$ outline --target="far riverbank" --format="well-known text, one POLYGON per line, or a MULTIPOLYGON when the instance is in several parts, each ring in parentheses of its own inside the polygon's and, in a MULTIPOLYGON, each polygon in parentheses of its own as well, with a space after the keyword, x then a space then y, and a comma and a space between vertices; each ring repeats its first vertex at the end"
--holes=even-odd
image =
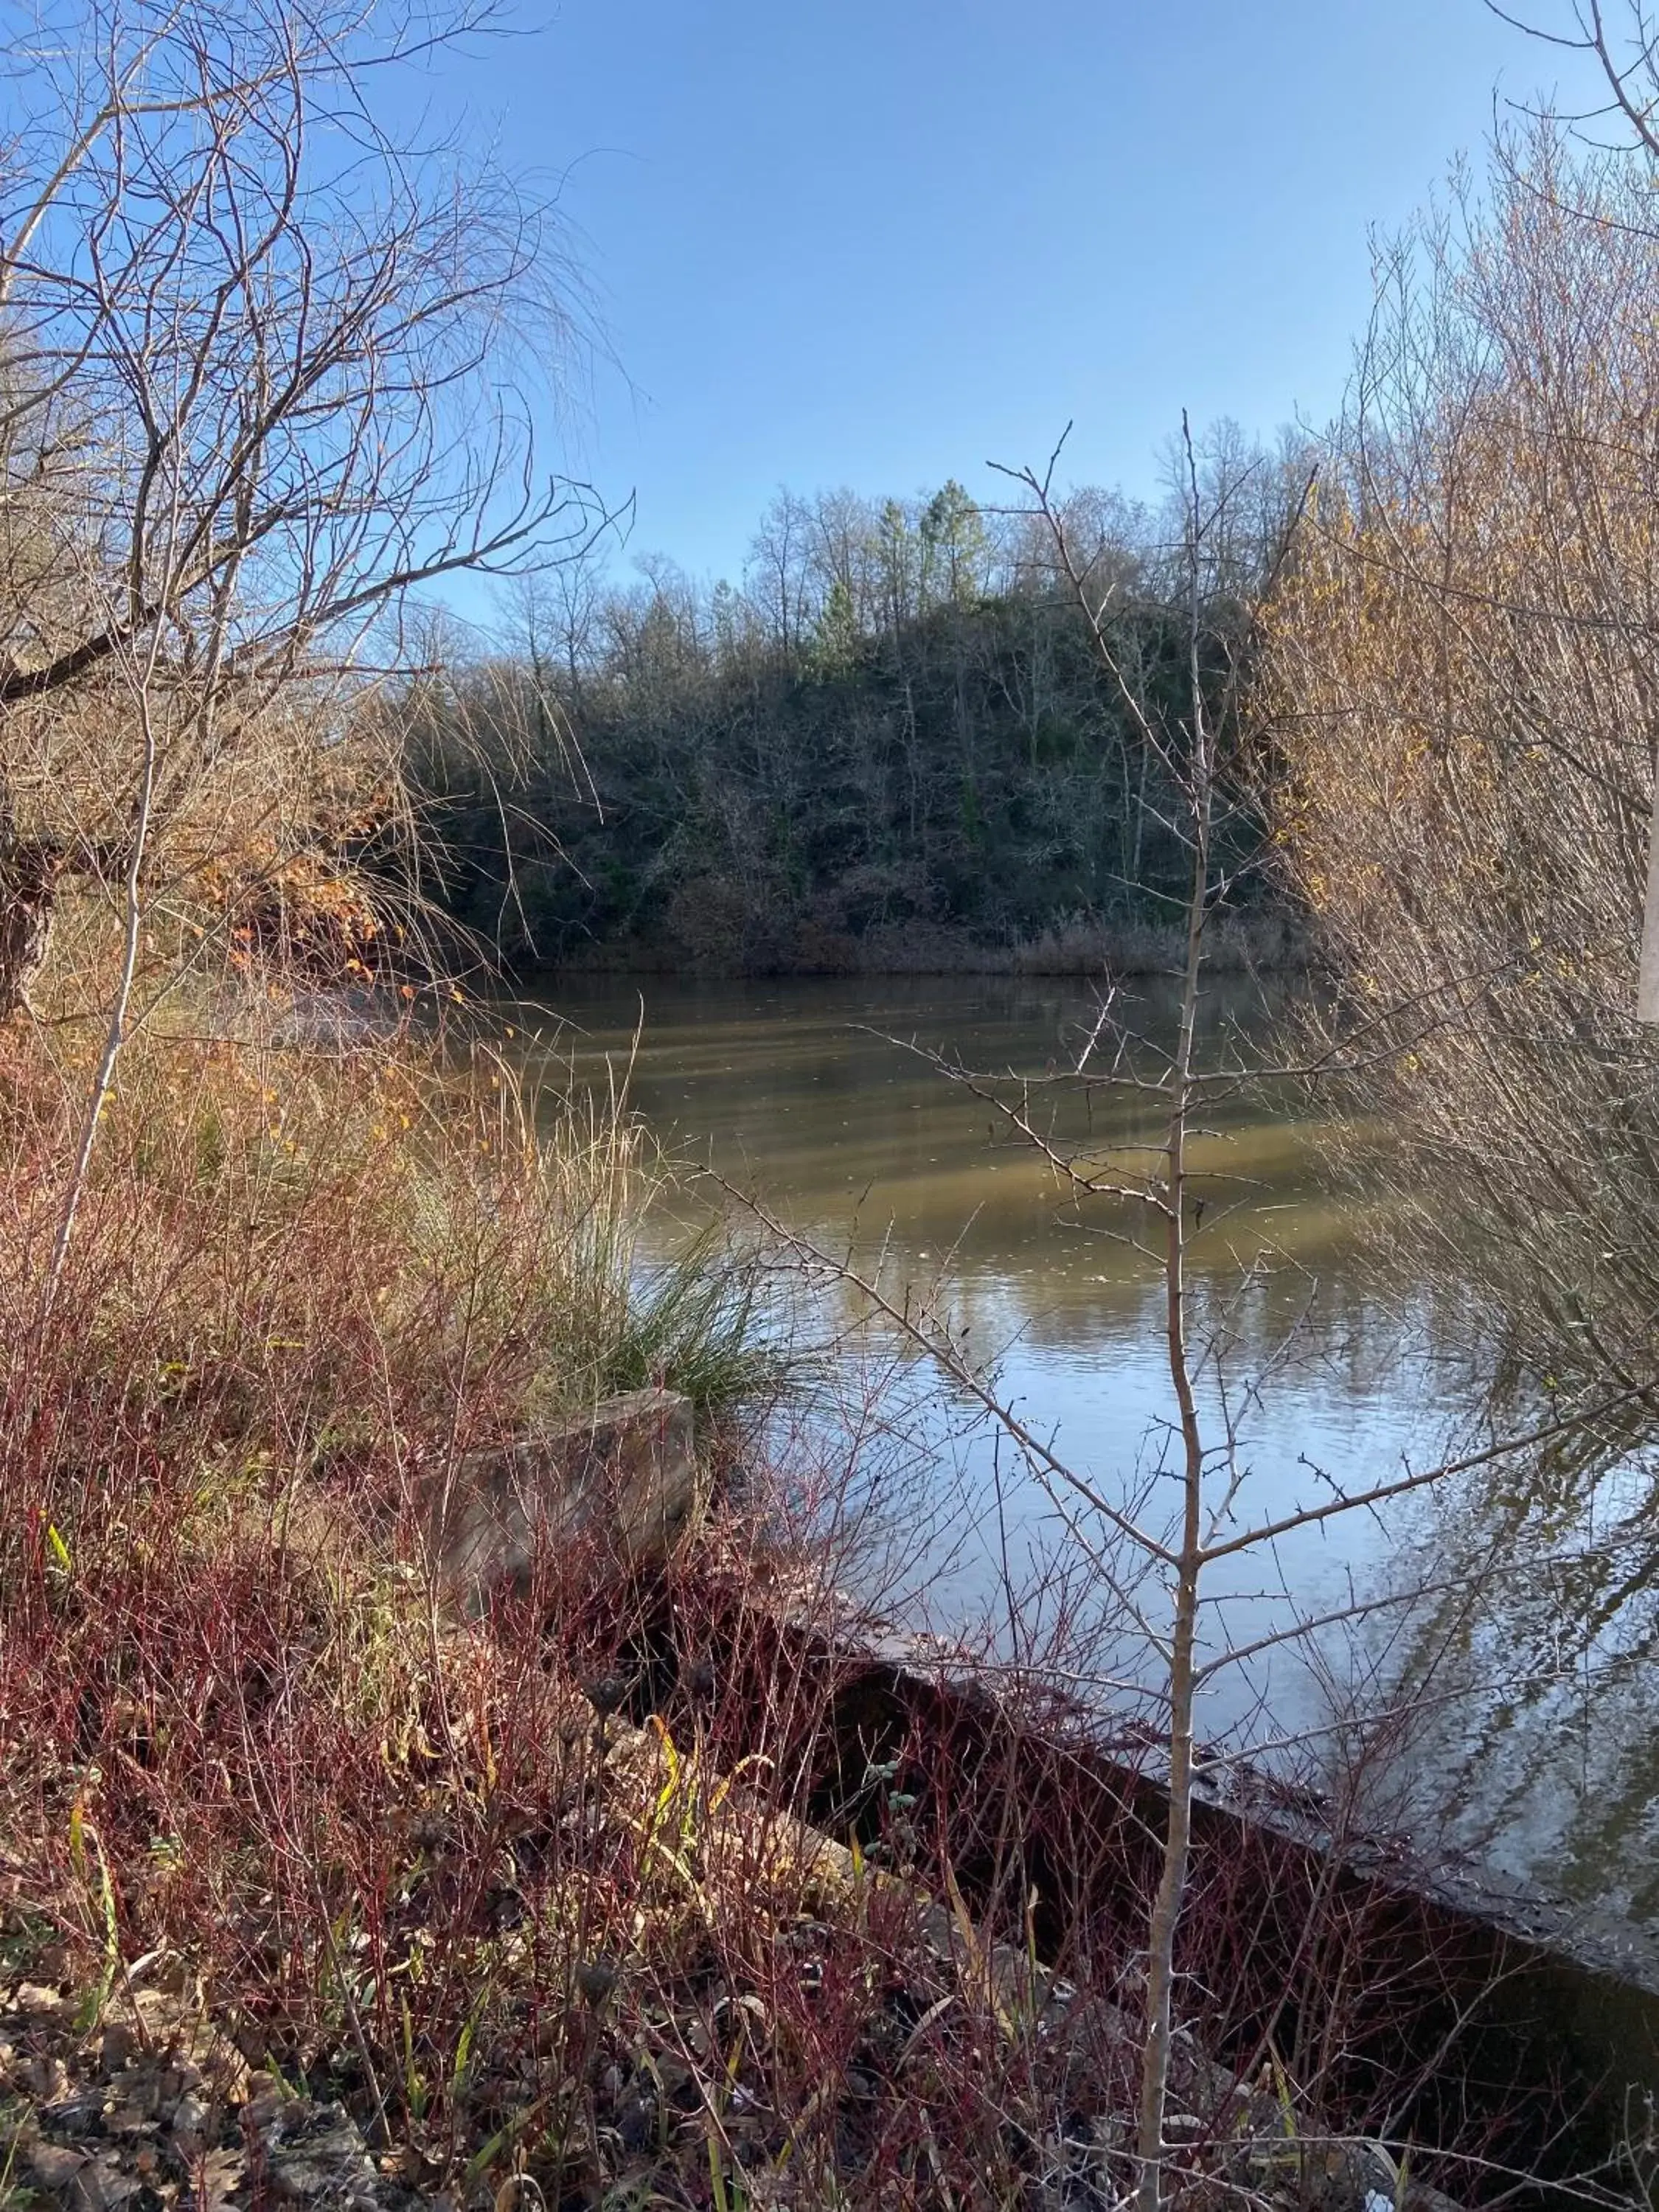
MULTIPOLYGON (((684 982, 738 977, 1027 976, 1075 979, 1154 975, 1175 972, 1184 956, 1184 923, 1116 922, 1073 915, 1030 936, 992 943, 950 927, 924 922, 874 927, 857 934, 809 923, 750 942, 740 934, 713 942, 665 935, 617 937, 571 946, 551 969, 521 971, 519 981, 544 986, 551 978, 653 974, 684 982)), ((1206 937, 1206 965, 1214 975, 1271 977, 1299 974, 1310 965, 1311 953, 1297 921, 1279 910, 1218 915, 1206 937)))

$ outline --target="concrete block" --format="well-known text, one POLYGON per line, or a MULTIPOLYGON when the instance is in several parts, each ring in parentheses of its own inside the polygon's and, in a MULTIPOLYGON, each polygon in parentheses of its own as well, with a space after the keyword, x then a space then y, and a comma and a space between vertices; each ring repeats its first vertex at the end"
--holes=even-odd
POLYGON ((683 1393, 648 1389, 606 1399, 587 1414, 492 1449, 471 1453, 423 1480, 418 1503, 441 1588, 467 1611, 477 1611, 492 1589, 528 1575, 542 1547, 595 1538, 623 1566, 646 1565, 661 1560, 696 1513, 699 1492, 692 1404, 683 1393))

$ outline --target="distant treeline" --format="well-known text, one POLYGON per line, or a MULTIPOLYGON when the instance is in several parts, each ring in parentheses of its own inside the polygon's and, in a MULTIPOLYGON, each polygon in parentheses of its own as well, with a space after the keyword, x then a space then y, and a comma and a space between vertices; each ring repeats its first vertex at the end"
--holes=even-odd
MULTIPOLYGON (((762 520, 741 586, 699 586, 668 560, 646 556, 629 587, 577 564, 520 589, 495 652, 448 659, 416 701, 414 775, 428 818, 431 896, 516 967, 538 961, 756 972, 999 963, 1121 939, 1150 945, 1186 893, 1170 779, 1091 648, 1086 621, 1047 533, 1027 515, 985 512, 952 480, 929 498, 871 502, 849 493, 777 497, 762 520)), ((1188 698, 1191 560, 1158 512, 1086 489, 1066 501, 1066 525, 1130 684, 1152 702, 1188 698)), ((1199 553, 1200 589, 1237 628, 1285 525, 1301 473, 1293 453, 1264 456, 1224 430, 1204 451, 1214 527, 1199 553)), ((1226 832, 1242 857, 1257 834, 1247 811, 1226 832)))

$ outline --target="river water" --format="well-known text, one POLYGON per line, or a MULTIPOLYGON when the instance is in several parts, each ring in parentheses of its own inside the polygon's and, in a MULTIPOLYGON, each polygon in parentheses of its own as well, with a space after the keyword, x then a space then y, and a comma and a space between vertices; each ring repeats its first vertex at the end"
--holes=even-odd
MULTIPOLYGON (((1074 1478, 1033 1464, 966 1390, 855 1323, 864 1310, 852 1293, 820 1291, 796 1323, 836 1347, 826 1382, 787 1439, 806 1479, 841 1469, 864 1511, 849 1563, 906 1621, 1042 1663, 1105 1706, 1157 1713, 1135 1694, 1158 1674, 1146 1634, 1167 1622, 1166 1594, 1114 1537, 1089 1496, 1167 1530, 1176 1502, 1167 1468, 1172 1406, 1158 1272, 1121 1239, 1129 1217, 1108 1204, 1077 1209, 1042 1156, 905 1042, 940 1048, 977 1068, 1046 1076, 1071 1064, 1096 1007, 1085 983, 988 978, 813 980, 700 986, 653 978, 548 985, 509 1013, 526 1062, 580 1085, 616 1085, 688 1169, 709 1165, 823 1252, 874 1273, 894 1299, 929 1293, 996 1395, 1074 1478)), ((1522 1882, 1601 1929, 1659 1932, 1659 1737, 1651 1728, 1656 1613, 1651 1485, 1630 1456, 1611 1471, 1541 1462, 1474 1473, 1377 1510, 1339 1516, 1218 1565, 1206 1583, 1201 1728, 1215 1757, 1255 1749, 1422 1848, 1522 1882)), ((1252 1086, 1220 1102, 1194 1143, 1207 1204, 1190 1256, 1212 1492, 1238 1534, 1478 1445, 1486 1434, 1484 1372, 1462 1287, 1395 1267, 1383 1297, 1366 1247, 1389 1225, 1334 1190, 1327 1159, 1333 1127, 1305 1097, 1252 1086)), ((1218 988, 1206 1005, 1203 1045, 1211 1056, 1272 1036, 1273 1011, 1218 988)), ((1155 1126, 1134 1100, 1094 1099, 1093 1136, 1145 1136, 1155 1126)), ((693 1184, 653 1231, 665 1248, 702 1203, 693 1184)), ((1170 1018, 1152 986, 1126 1016, 1154 1034, 1170 1018)), ((1085 1133, 1075 1100, 1060 1109, 1063 1143, 1085 1133)))

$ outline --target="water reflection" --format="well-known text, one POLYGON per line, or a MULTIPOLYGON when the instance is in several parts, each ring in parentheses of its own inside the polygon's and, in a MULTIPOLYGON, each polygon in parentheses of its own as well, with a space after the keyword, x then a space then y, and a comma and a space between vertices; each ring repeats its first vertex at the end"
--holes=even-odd
MULTIPOLYGON (((1066 1065, 1093 1006, 1083 985, 967 978, 702 987, 648 980, 558 994, 556 1011, 512 1012, 580 1083, 618 1080, 669 1148, 749 1188, 819 1245, 851 1254, 896 1284, 949 1275, 952 1326, 995 1376, 1001 1397, 1103 1497, 1140 1497, 1154 1526, 1176 1502, 1159 1470, 1170 1409, 1156 1274, 1119 1240, 1110 1212, 1080 1216, 1051 1170, 986 1109, 888 1036, 945 1045, 973 1066, 1044 1075, 1066 1065)), ((1218 1743, 1324 1730, 1310 1740, 1359 1774, 1376 1819, 1449 1838, 1480 1860, 1659 1925, 1659 1739, 1649 1730, 1658 1540, 1647 1472, 1610 1446, 1589 1460, 1470 1477, 1455 1489, 1322 1524, 1218 1567, 1210 1580, 1206 1655, 1380 1599, 1381 1614, 1334 1624, 1308 1650, 1279 1644, 1211 1682, 1203 1723, 1218 1743)), ((1212 1198, 1193 1249, 1195 1334, 1216 1348, 1202 1377, 1210 1433, 1236 1422, 1237 1522, 1256 1526, 1328 1496, 1328 1474, 1358 1490, 1441 1458, 1487 1416, 1462 1293, 1425 1277, 1384 1306, 1356 1261, 1361 1217, 1320 1175, 1322 1124, 1303 1100, 1254 1089, 1229 1095, 1194 1146, 1212 1198)), ((1079 1500, 1010 1449, 963 1392, 941 1393, 909 1363, 854 1335, 859 1301, 844 1293, 837 1319, 847 1325, 837 1450, 862 1455, 891 1600, 945 1630, 1008 1638, 1005 1576, 1042 1587, 1038 1618, 1098 1680, 1150 1680, 1146 1647, 1121 1632, 1124 1605, 1161 1601, 1079 1500)), ((1149 1138, 1150 1112, 1056 1097, 1056 1139, 1149 1138)), ((1217 990, 1206 1003, 1204 1045, 1213 1055, 1249 1041, 1268 1018, 1259 1002, 1217 990)), ((823 1423, 790 1438, 804 1470, 826 1449, 823 1423)), ((1150 1030, 1168 1018, 1154 991, 1133 1012, 1150 1030)))
POLYGON ((1382 1801, 1396 1797, 1417 1826, 1435 1814, 1452 1842, 1479 1861, 1521 1877, 1540 1893, 1659 1931, 1659 1735, 1654 1728, 1655 1656, 1659 1639, 1659 1457, 1629 1438, 1613 1436, 1571 1452, 1548 1452, 1438 1496, 1412 1516, 1390 1565, 1389 1587, 1403 1596, 1437 1584, 1437 1595, 1402 1607, 1389 1637, 1371 1636, 1370 1707, 1403 1713, 1393 1756, 1379 1763, 1374 1786, 1382 1801))

